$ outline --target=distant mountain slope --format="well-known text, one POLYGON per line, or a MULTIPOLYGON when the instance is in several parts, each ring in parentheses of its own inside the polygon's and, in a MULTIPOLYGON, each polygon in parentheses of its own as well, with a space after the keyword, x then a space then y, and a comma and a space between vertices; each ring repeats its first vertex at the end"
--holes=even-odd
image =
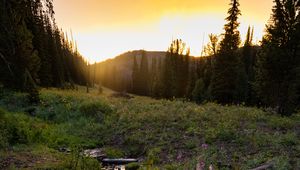
MULTIPOLYGON (((142 51, 144 50, 136 50, 134 51, 130 51, 122 54, 112 59, 109 59, 105 61, 101 62, 97 64, 97 78, 100 78, 103 83, 105 85, 114 89, 121 90, 123 90, 119 88, 122 88, 130 86, 131 81, 133 64, 135 56, 139 65, 140 64, 142 56, 142 51), (109 84, 105 84, 107 82, 118 82, 117 85, 109 84), (119 82, 123 82, 124 83, 119 83, 119 82), (125 87, 120 87, 123 86, 125 87)), ((145 51, 148 61, 149 65, 149 69, 152 63, 152 59, 154 58, 158 61, 159 60, 163 61, 165 57, 166 53, 167 52, 157 51, 145 51)))
MULTIPOLYGON (((108 65, 106 64, 112 65, 116 65, 120 68, 121 66, 121 68, 126 67, 123 69, 132 69, 133 65, 133 61, 134 55, 137 59, 138 64, 140 64, 140 62, 142 54, 142 50, 136 50, 134 51, 130 51, 122 54, 112 59, 109 59, 105 61, 99 63, 101 67, 101 65, 108 65)), ((147 56, 149 65, 151 65, 153 57, 154 58, 163 60, 167 52, 157 51, 145 51, 147 56)))
MULTIPOLYGON (((96 81, 101 81, 104 86, 108 87, 117 91, 128 91, 128 89, 131 89, 132 78, 132 74, 134 58, 135 56, 139 65, 140 65, 141 61, 142 55, 143 50, 136 50, 134 51, 130 51, 122 54, 112 59, 107 60, 99 63, 98 62, 96 66, 95 73, 96 81)), ((146 56, 148 60, 149 68, 151 70, 152 60, 155 59, 159 64, 159 60, 163 62, 167 52, 159 51, 145 51, 146 56)), ((251 56, 255 61, 256 54, 260 47, 254 46, 251 56)), ((190 56, 194 61, 199 60, 205 61, 208 57, 196 57, 190 56)), ((237 51, 240 53, 244 52, 242 47, 237 51)), ((193 64, 189 65, 192 66, 193 64)))

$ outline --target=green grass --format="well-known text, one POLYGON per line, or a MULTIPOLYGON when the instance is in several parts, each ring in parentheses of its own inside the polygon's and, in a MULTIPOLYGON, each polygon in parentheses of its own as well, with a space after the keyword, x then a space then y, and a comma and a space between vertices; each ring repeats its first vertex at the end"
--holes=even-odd
POLYGON ((35 155, 44 155, 49 158, 44 161, 44 167, 61 167, 74 169, 73 164, 79 162, 75 168, 80 169, 82 164, 95 169, 95 161, 82 159, 74 160, 79 150, 87 148, 103 148, 109 157, 127 157, 142 158, 144 167, 149 167, 161 169, 193 169, 199 161, 205 162, 207 168, 211 162, 217 169, 229 169, 233 168, 248 169, 256 167, 267 162, 273 162, 276 169, 294 169, 300 165, 300 143, 299 139, 300 123, 300 113, 290 117, 282 117, 254 108, 239 106, 222 106, 212 103, 202 105, 181 101, 156 100, 145 97, 135 96, 131 99, 111 97, 112 91, 104 88, 103 92, 100 96, 96 87, 88 95, 83 87, 79 87, 77 91, 53 89, 41 89, 41 104, 34 106, 29 105, 24 94, 20 93, 5 91, 0 94, 0 107, 4 108, 0 112, 1 132, 0 143, 1 153, 8 153, 5 157, 12 155, 22 155, 23 151, 30 153, 34 151, 35 155), (57 151, 61 147, 71 148, 73 154, 69 155, 57 151), (25 150, 18 150, 21 145, 25 150))

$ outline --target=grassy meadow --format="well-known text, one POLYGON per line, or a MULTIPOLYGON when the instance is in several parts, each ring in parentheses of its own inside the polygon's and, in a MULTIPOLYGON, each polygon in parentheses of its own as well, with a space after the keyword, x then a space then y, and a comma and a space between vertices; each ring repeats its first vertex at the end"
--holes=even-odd
POLYGON ((41 101, 39 105, 30 105, 25 94, 0 90, 0 169, 101 169, 97 160, 83 157, 81 153, 82 149, 102 148, 106 155, 111 158, 138 158, 141 162, 141 169, 195 169, 197 163, 201 162, 207 170, 211 163, 215 169, 251 169, 267 163, 272 163, 275 169, 296 169, 300 167, 300 114, 296 114, 291 117, 282 117, 267 109, 261 109, 242 106, 223 106, 212 103, 200 105, 181 100, 170 101, 166 100, 156 100, 146 97, 117 95, 112 91, 106 88, 100 95, 97 88, 90 89, 88 94, 83 86, 76 90, 42 89, 40 93, 41 101), (60 152, 63 148, 70 152, 60 152))

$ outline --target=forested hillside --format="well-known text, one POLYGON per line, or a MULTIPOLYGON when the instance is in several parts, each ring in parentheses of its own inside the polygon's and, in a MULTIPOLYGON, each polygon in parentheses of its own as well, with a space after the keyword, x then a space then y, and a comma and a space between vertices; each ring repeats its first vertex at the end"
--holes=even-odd
POLYGON ((71 87, 75 84, 86 84, 87 80, 87 63, 83 57, 78 53, 76 45, 71 35, 65 34, 57 25, 55 21, 52 0, 0 0, 0 7, 0 82, 4 87, 34 93, 38 86, 45 87, 71 87))
MULTIPOLYGON (((147 95, 157 98, 163 98, 162 93, 158 87, 154 88, 160 80, 159 77, 162 73, 167 52, 152 52, 140 50, 138 51, 128 52, 121 55, 115 58, 107 60, 106 61, 91 65, 91 80, 95 80, 96 83, 102 83, 102 85, 110 88, 120 92, 127 92, 139 94, 133 90, 138 87, 133 87, 133 81, 134 77, 133 75, 134 69, 136 69, 135 72, 139 72, 139 68, 141 67, 141 62, 143 53, 147 61, 149 73, 149 77, 143 76, 141 81, 148 82, 149 86, 147 95), (95 71, 95 79, 93 75, 95 71), (113 76, 109 73, 114 73, 113 76), (136 68, 134 68, 136 62, 136 68), (150 79, 152 81, 147 81, 150 79)), ((186 82, 188 82, 187 90, 186 94, 180 96, 182 97, 186 97, 191 100, 198 102, 204 101, 208 94, 201 95, 195 91, 195 94, 192 94, 195 87, 196 81, 200 77, 204 78, 205 89, 200 91, 205 92, 206 90, 206 94, 209 90, 207 89, 210 82, 210 77, 212 74, 212 61, 214 58, 210 51, 206 54, 209 56, 201 57, 196 57, 190 56, 189 61, 189 73, 184 73, 188 76, 186 82)), ((254 77, 254 64, 255 66, 257 52, 260 50, 260 46, 250 46, 248 47, 239 48, 238 51, 239 55, 244 56, 242 55, 247 52, 247 53, 244 59, 247 64, 247 73, 251 74, 252 81, 254 77), (249 53, 246 51, 251 51, 249 53)), ((249 102, 254 103, 254 96, 248 99, 249 102)))
MULTIPOLYGON (((90 68, 91 72, 91 80, 95 80, 98 83, 102 82, 102 85, 118 91, 124 91, 131 92, 132 82, 132 75, 134 63, 134 57, 139 65, 140 65, 141 60, 142 58, 143 50, 136 50, 138 51, 133 51, 127 52, 116 57, 102 62, 93 64, 90 68)), ((165 57, 166 53, 167 52, 149 51, 145 51, 145 53, 147 57, 147 61, 149 61, 149 67, 150 67, 153 61, 163 61, 165 57)))

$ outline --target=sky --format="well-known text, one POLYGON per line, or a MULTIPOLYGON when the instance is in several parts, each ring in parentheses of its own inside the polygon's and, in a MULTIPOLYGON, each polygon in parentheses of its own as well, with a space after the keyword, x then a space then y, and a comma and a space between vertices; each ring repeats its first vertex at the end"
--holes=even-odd
MULTIPOLYGON (((128 51, 142 49, 150 51, 166 51, 172 40, 177 39, 182 39, 191 49, 191 55, 196 56, 201 56, 202 47, 208 42, 208 34, 212 33, 217 34, 222 33, 229 6, 230 0, 54 0, 54 6, 56 22, 63 30, 69 34, 73 33, 73 36, 77 43, 79 52, 91 62, 102 61, 111 58, 128 51)), ((242 15, 239 19, 240 24, 239 30, 243 41, 249 25, 254 27, 254 41, 259 42, 263 36, 265 25, 269 20, 273 4, 271 0, 240 0, 240 7, 242 15)))

